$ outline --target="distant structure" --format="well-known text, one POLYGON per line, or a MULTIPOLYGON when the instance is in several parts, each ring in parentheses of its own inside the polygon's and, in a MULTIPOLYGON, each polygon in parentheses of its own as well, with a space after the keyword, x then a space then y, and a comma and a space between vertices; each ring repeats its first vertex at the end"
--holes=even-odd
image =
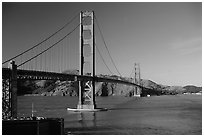
MULTIPOLYGON (((140 86, 141 86, 141 82, 140 71, 140 67, 139 63, 135 63, 134 66, 135 73, 134 78, 134 83, 140 86)), ((141 93, 141 88, 137 86, 134 88, 134 96, 136 97, 140 97, 141 93)))

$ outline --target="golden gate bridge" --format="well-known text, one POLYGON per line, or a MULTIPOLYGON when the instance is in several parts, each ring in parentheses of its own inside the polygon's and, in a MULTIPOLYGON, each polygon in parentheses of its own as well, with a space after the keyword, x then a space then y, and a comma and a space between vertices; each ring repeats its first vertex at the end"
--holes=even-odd
POLYGON ((107 45, 104 38, 100 27, 96 17, 93 11, 81 11, 80 14, 80 21, 72 30, 67 33, 67 28, 78 16, 78 14, 75 16, 67 23, 51 35, 34 46, 15 56, 3 62, 2 65, 9 64, 8 68, 2 67, 2 113, 3 111, 2 119, 13 118, 17 117, 17 80, 50 80, 73 81, 79 81, 79 99, 77 107, 78 110, 88 110, 92 111, 98 108, 97 107, 95 101, 95 82, 105 82, 125 84, 127 85, 134 86, 134 96, 140 96, 142 87, 140 83, 140 71, 138 66, 135 62, 134 69, 133 69, 135 73, 133 82, 128 80, 116 79, 108 77, 101 77, 96 75, 96 50, 99 56, 102 60, 105 66, 110 73, 114 74, 108 66, 101 53, 99 49, 96 45, 95 36, 95 23, 96 23, 106 50, 115 69, 120 77, 122 76, 115 64, 108 49, 107 45), (70 56, 69 54, 74 54, 66 52, 71 51, 68 42, 70 40, 69 36, 76 32, 77 28, 79 28, 79 39, 79 74, 72 74, 62 73, 66 70, 72 65, 69 60, 70 56), (61 36, 59 35, 60 33, 65 35, 61 36), (52 37, 55 40, 51 40, 52 37))

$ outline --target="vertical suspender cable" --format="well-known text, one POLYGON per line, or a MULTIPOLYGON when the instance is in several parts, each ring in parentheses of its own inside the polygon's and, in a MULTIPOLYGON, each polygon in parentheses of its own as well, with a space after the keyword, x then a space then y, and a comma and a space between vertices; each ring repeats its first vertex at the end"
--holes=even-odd
POLYGON ((101 36, 106 49, 107 49, 107 51, 112 63, 113 63, 114 66, 119 75, 122 77, 122 76, 115 64, 108 49, 107 45, 104 38, 101 30, 99 26, 99 24, 95 15, 94 17, 96 21, 96 23, 97 25, 101 36))
POLYGON ((112 72, 106 63, 104 59, 99 50, 97 46, 96 47, 96 48, 102 60, 106 67, 109 71, 112 75, 113 73, 112 72))
MULTIPOLYGON (((42 56, 40 56, 40 70, 42 70, 42 56)), ((42 51, 42 47, 41 50, 39 51, 42 51)))
MULTIPOLYGON (((45 69, 44 67, 45 71, 47 71, 46 67, 47 69, 47 59, 46 55, 47 57, 47 52, 45 52, 45 60, 44 65, 45 63, 45 69)), ((47 48, 47 44, 45 44, 46 49, 47 48)))
POLYGON ((62 43, 62 56, 61 54, 62 58, 62 73, 64 69, 63 70, 64 64, 64 50, 63 52, 64 46, 64 40, 62 43))
POLYGON ((50 37, 45 38, 45 39, 34 46, 23 52, 19 54, 12 58, 8 59, 8 60, 3 62, 2 64, 6 64, 5 63, 10 61, 24 54, 33 49, 37 47, 43 43, 48 40, 62 30, 66 27, 73 21, 75 20, 75 19, 78 15, 79 14, 76 15, 68 22, 62 27, 59 29, 54 33, 49 36, 50 37))
POLYGON ((41 55, 48 50, 49 50, 55 46, 68 36, 72 33, 78 28, 80 24, 78 24, 73 30, 68 33, 62 38, 55 43, 53 45, 46 49, 42 51, 38 54, 31 58, 25 61, 16 67, 19 67, 24 64, 28 62, 41 55))

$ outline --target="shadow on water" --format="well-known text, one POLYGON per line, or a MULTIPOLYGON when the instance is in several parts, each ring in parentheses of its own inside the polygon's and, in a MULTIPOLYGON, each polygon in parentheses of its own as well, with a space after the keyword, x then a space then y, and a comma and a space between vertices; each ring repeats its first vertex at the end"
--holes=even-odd
POLYGON ((96 116, 95 112, 87 112, 83 113, 78 113, 77 117, 79 118, 77 118, 79 123, 80 123, 82 127, 96 127, 96 116))
POLYGON ((76 123, 74 123, 78 126, 77 127, 65 128, 65 133, 68 134, 87 134, 85 133, 83 132, 87 132, 88 135, 90 133, 88 132, 96 128, 97 127, 96 120, 96 113, 94 112, 70 112, 75 115, 76 115, 76 123))

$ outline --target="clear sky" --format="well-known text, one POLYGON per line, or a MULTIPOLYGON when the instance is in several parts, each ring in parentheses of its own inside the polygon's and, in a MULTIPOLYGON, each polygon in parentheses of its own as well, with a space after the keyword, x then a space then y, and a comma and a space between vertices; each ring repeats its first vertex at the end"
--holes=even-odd
MULTIPOLYGON (((191 84, 198 86, 202 86, 202 3, 147 3, 82 3, 79 2, 75 3, 2 3, 2 51, 3 61, 8 59, 33 46, 54 32, 82 10, 94 10, 96 16, 108 47, 112 57, 118 69, 123 76, 129 76, 133 68, 134 63, 140 63, 141 73, 141 77, 144 79, 149 79, 157 83, 167 85, 178 85, 183 86, 191 84)), ((60 44, 65 45, 69 45, 66 50, 70 51, 66 53, 62 52, 67 58, 71 58, 67 66, 68 69, 74 69, 78 68, 78 47, 79 33, 78 30, 65 41, 60 44)), ((96 44, 111 70, 116 74, 117 74, 115 69, 111 62, 99 33, 99 31, 96 26, 96 44)), ((109 74, 108 71, 97 53, 96 65, 97 73, 109 74)), ((68 32, 74 28, 79 22, 79 16, 75 21, 66 31, 68 32)), ((46 54, 53 54, 53 57, 49 60, 54 60, 56 53, 54 51, 46 54)), ((57 67, 60 66, 50 61, 49 65, 57 67)), ((67 68, 65 64, 63 68, 67 68)))

